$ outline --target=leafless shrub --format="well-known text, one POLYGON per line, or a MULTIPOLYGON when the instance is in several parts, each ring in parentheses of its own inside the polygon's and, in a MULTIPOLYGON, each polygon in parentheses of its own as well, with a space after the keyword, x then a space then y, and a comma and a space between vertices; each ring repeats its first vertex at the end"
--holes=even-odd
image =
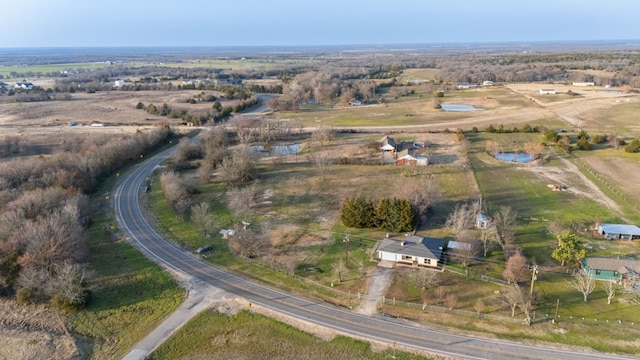
POLYGON ((254 182, 250 184, 242 187, 237 187, 229 189, 227 193, 227 204, 229 207, 237 217, 245 217, 250 215, 252 211, 251 209, 257 205, 258 189, 258 182, 254 182))
POLYGON ((256 233, 247 226, 239 225, 235 225, 235 235, 230 239, 229 244, 231 250, 235 253, 248 258, 256 258, 262 255, 269 247, 269 242, 267 238, 256 233))
POLYGON ((168 202, 176 214, 181 217, 185 217, 191 205, 190 203, 189 190, 190 188, 187 183, 180 178, 179 174, 172 171, 168 171, 163 173, 160 178, 161 187, 168 202))
POLYGON ((254 180, 256 176, 255 172, 256 168, 256 159, 254 154, 248 146, 243 146, 233 152, 231 156, 224 159, 219 168, 219 174, 222 181, 232 186, 236 186, 254 180))
POLYGON ((505 268, 502 275, 505 280, 510 283, 516 283, 524 281, 529 277, 529 266, 528 261, 520 250, 513 255, 508 258, 505 268))

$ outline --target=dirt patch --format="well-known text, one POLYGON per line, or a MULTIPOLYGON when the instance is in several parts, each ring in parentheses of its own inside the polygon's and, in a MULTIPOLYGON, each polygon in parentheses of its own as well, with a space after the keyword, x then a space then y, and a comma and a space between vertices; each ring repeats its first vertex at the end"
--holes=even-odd
POLYGON ((580 172, 576 165, 567 160, 562 158, 558 158, 562 164, 562 167, 540 166, 519 167, 524 171, 528 171, 542 179, 554 185, 562 186, 566 187, 566 191, 578 196, 586 197, 598 202, 610 209, 621 213, 621 210, 617 203, 610 198, 599 189, 593 182, 580 172))
POLYGON ((80 352, 76 346, 76 341, 66 334, 65 327, 60 316, 52 310, 42 305, 24 307, 19 305, 14 301, 0 299, 0 306, 0 353, 0 359, 82 359, 80 352))

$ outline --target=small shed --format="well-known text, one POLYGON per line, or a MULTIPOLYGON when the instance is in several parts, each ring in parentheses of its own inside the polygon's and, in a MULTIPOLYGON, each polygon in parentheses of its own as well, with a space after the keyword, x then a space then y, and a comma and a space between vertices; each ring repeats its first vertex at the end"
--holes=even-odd
POLYGON ((602 224, 597 224, 596 228, 597 232, 601 235, 606 239, 615 240, 631 240, 640 238, 640 228, 635 225, 623 224, 610 224, 604 223, 602 224))
POLYGON ((482 214, 478 214, 476 217, 476 222, 475 227, 478 229, 486 229, 488 225, 488 221, 489 221, 486 215, 482 214))

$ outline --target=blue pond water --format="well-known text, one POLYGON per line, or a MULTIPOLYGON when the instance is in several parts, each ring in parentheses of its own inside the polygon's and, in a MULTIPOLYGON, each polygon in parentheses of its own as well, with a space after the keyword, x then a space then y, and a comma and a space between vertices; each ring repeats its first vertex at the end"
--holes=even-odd
POLYGON ((266 147, 262 146, 252 146, 253 151, 260 155, 264 157, 273 156, 284 156, 293 155, 297 154, 300 149, 300 144, 294 144, 290 145, 275 145, 266 147))
POLYGON ((441 109, 445 111, 463 112, 470 111, 478 111, 483 110, 485 109, 475 107, 470 105, 458 104, 441 104, 441 109))
POLYGON ((534 159, 531 155, 524 153, 512 153, 506 152, 508 153, 497 153, 496 158, 503 161, 512 162, 525 163, 530 162, 534 159))

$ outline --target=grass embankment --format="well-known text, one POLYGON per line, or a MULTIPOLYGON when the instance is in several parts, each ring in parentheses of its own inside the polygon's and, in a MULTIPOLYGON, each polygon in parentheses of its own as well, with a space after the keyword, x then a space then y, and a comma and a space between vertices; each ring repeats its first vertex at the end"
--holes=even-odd
POLYGON ((132 246, 119 238, 116 231, 112 230, 111 226, 114 222, 112 215, 102 214, 95 218, 89 230, 90 263, 97 276, 92 280, 92 299, 86 308, 76 313, 69 314, 67 319, 70 330, 92 344, 92 358, 120 358, 150 332, 167 316, 177 308, 184 298, 184 292, 167 273, 132 246))
POLYGON ((211 310, 199 314, 149 356, 153 360, 170 359, 203 358, 212 359, 247 358, 274 359, 387 359, 391 357, 398 359, 425 359, 425 357, 398 351, 390 347, 380 352, 373 352, 369 343, 339 336, 330 341, 326 341, 282 323, 258 314, 243 311, 231 316, 223 315, 211 310))

